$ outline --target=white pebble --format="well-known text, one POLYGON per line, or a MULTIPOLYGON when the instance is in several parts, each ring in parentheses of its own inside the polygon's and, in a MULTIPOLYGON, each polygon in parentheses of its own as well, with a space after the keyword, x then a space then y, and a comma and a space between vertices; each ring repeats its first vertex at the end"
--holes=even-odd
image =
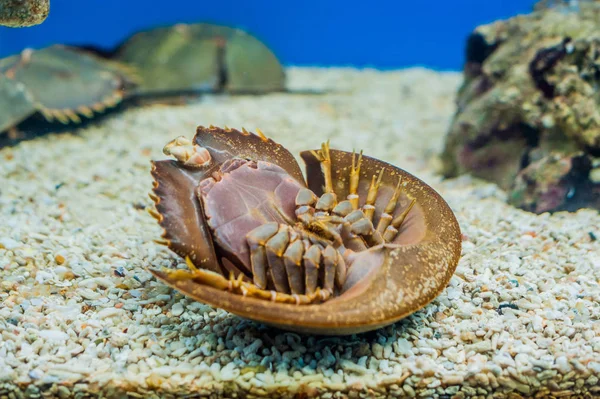
POLYGON ((66 341, 69 337, 69 335, 64 332, 56 330, 40 330, 39 333, 40 337, 47 340, 54 341, 66 341))
POLYGON ((172 315, 177 317, 182 315, 184 311, 184 306, 179 303, 175 303, 177 304, 174 304, 171 310, 172 315))

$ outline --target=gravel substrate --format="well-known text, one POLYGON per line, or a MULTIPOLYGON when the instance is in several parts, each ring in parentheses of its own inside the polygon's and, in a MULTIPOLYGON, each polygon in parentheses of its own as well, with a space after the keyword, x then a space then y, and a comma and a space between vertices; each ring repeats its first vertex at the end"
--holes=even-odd
POLYGON ((239 97, 213 96, 185 106, 148 106, 113 115, 96 124, 72 133, 48 135, 0 151, 0 398, 45 397, 119 397, 168 398, 176 396, 247 397, 404 397, 447 398, 594 397, 600 394, 600 215, 594 211, 533 215, 504 204, 505 193, 493 185, 467 177, 444 181, 436 173, 445 131, 453 111, 453 97, 461 75, 416 69, 390 72, 365 70, 292 68, 289 72, 291 87, 333 90, 327 95, 277 94, 239 97), (396 164, 428 182, 441 193, 455 211, 464 234, 463 257, 449 287, 431 304, 407 319, 376 332, 339 338, 300 335, 274 330, 193 301, 159 283, 146 270, 146 266, 168 266, 181 260, 154 242, 161 230, 145 208, 153 205, 147 195, 151 188, 150 160, 164 158, 160 150, 167 141, 181 134, 191 136, 198 124, 258 128, 296 153, 330 138, 333 149, 363 148, 365 153, 396 164))

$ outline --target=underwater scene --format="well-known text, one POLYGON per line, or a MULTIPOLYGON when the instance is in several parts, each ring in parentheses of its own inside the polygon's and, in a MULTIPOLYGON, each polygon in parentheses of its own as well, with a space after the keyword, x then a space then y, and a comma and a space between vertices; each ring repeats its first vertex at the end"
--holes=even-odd
POLYGON ((440 399, 600 398, 600 0, 373 2, 202 2, 0 0, 0 399, 43 398, 430 398, 440 399))

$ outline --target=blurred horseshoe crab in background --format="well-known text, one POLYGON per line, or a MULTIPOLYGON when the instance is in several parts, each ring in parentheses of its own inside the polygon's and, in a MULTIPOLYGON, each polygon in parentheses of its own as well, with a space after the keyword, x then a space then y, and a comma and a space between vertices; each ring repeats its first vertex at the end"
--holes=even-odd
POLYGON ((137 33, 127 40, 116 50, 115 59, 136 68, 139 72, 141 79, 137 92, 145 94, 193 91, 200 91, 242 93, 261 93, 273 91, 283 91, 285 87, 285 74, 281 64, 270 49, 256 38, 241 30, 225 26, 198 23, 198 24, 180 24, 170 27, 161 27, 137 33))
POLYGON ((38 50, 26 49, 20 53, 0 60, 0 131, 14 132, 16 125, 32 116, 39 114, 48 122, 56 121, 64 124, 79 123, 119 104, 125 95, 125 89, 133 84, 134 78, 128 67, 102 59, 76 48, 55 45, 38 50))
POLYGON ((169 102, 168 97, 186 95, 195 96, 206 93, 255 94, 286 90, 284 68, 270 49, 253 36, 241 30, 225 26, 200 23, 155 28, 135 34, 114 49, 106 51, 92 46, 71 47, 56 45, 37 50, 26 49, 21 53, 0 60, 0 101, 8 103, 0 109, 0 147, 7 138, 2 132, 11 132, 7 140, 27 136, 34 136, 40 129, 39 120, 64 124, 79 123, 120 104, 125 100, 144 100, 133 103, 158 102, 169 102), (32 129, 17 129, 17 125, 39 112, 44 118, 32 118, 32 129), (28 130, 26 134, 16 132, 20 130, 28 130))

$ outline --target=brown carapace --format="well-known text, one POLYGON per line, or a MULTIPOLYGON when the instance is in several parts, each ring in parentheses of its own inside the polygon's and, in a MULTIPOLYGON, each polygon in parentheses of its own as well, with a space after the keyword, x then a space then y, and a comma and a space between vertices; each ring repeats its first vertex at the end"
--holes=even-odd
POLYGON ((290 330, 331 335, 340 335, 372 330, 392 323, 424 307, 443 290, 455 270, 461 251, 461 233, 456 219, 447 204, 431 187, 403 170, 374 158, 332 149, 325 142, 320 149, 300 153, 306 165, 306 181, 295 159, 288 150, 261 134, 212 127, 199 127, 192 141, 180 136, 166 145, 164 153, 176 159, 153 162, 154 190, 150 195, 157 208, 150 212, 165 230, 160 242, 185 259, 189 269, 150 269, 155 276, 187 296, 246 318, 290 330))

